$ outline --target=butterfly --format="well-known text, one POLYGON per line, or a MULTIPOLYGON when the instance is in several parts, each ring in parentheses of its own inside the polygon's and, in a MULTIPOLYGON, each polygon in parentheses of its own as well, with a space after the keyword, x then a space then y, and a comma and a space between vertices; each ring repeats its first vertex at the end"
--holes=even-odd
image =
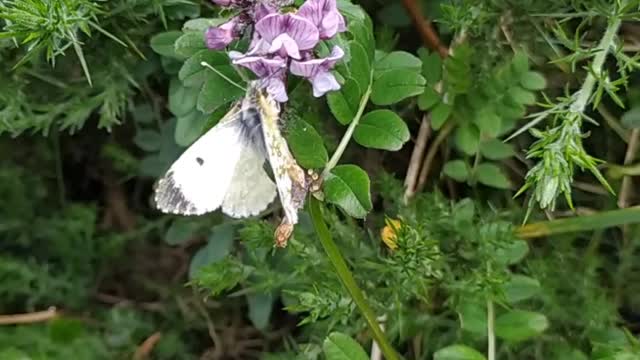
POLYGON ((275 234, 276 245, 283 247, 291 235, 294 226, 298 221, 298 211, 303 205, 308 189, 307 175, 293 157, 279 127, 280 104, 266 93, 258 81, 249 82, 245 97, 233 105, 230 110, 218 123, 195 142, 174 162, 166 173, 156 184, 154 200, 158 209, 166 213, 185 215, 201 215, 221 208, 223 213, 235 218, 242 218, 256 215, 266 209, 278 193, 285 215, 275 234), (265 161, 269 163, 275 183, 269 176, 263 165, 265 161))

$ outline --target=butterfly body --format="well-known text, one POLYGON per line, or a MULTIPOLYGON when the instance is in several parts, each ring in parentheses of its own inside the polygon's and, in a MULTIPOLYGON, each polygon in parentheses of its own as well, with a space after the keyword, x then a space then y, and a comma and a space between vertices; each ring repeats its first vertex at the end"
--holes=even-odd
POLYGON ((221 208, 224 213, 232 217, 241 218, 259 214, 272 202, 278 192, 285 214, 284 223, 292 225, 298 222, 297 212, 302 206, 306 190, 306 181, 305 174, 293 157, 279 128, 279 104, 261 90, 257 83, 252 83, 243 99, 232 107, 228 114, 215 126, 202 136, 183 153, 168 170, 165 176, 158 181, 155 193, 155 200, 158 207, 162 212, 185 215, 201 215, 221 208), (269 163, 276 183, 269 177, 263 166, 265 160, 269 163))

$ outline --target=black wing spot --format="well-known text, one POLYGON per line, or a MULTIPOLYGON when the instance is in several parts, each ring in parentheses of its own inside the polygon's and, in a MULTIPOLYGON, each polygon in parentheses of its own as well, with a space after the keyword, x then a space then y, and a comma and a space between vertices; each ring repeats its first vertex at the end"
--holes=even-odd
POLYGON ((202 166, 204 164, 204 160, 202 158, 198 157, 197 156, 196 160, 198 164, 202 166))

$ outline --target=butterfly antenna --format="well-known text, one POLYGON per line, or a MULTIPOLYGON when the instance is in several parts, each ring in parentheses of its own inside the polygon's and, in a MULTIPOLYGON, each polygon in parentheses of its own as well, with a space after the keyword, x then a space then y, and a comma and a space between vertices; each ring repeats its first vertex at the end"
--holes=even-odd
POLYGON ((201 64, 202 66, 207 68, 213 71, 218 75, 227 81, 231 84, 246 92, 246 88, 236 82, 225 75, 223 73, 216 69, 206 62, 202 61, 201 64))

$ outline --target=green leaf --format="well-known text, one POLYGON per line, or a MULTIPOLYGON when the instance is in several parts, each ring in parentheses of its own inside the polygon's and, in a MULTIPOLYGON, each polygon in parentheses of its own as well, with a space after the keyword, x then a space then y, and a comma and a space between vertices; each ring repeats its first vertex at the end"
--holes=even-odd
POLYGON ((502 123, 501 119, 495 112, 492 107, 488 106, 478 111, 474 120, 475 124, 476 124, 481 132, 491 137, 496 137, 499 133, 502 128, 502 123))
POLYGON ((515 274, 511 277, 510 281, 504 284, 504 293, 508 303, 513 304, 523 300, 525 300, 537 295, 541 292, 541 286, 539 280, 523 275, 515 274))
POLYGON ((448 162, 444 165, 443 170, 444 174, 450 177, 459 182, 463 182, 467 180, 469 174, 467 166, 463 160, 453 160, 448 162))
POLYGON ((439 102, 431 112, 431 125, 434 130, 439 130, 450 116, 452 112, 452 106, 443 102, 439 102))
POLYGON ((493 160, 500 160, 504 159, 509 158, 515 155, 515 151, 512 145, 505 143, 498 139, 493 138, 483 142, 480 145, 480 151, 483 156, 488 159, 493 160))
POLYGON ((273 295, 269 293, 251 293, 247 295, 247 301, 249 310, 248 314, 251 321, 255 328, 259 330, 265 330, 269 324, 269 321, 272 311, 274 299, 273 295))
POLYGON ((190 145, 201 136, 207 123, 207 116, 203 114, 197 109, 193 109, 191 112, 181 117, 177 118, 177 122, 174 137, 176 144, 182 147, 186 147, 190 145))
POLYGON ((348 65, 351 76, 358 84, 360 89, 366 89, 369 87, 371 79, 371 62, 365 50, 361 44, 354 41, 349 42, 351 57, 350 61, 348 65))
POLYGON ((160 55, 173 58, 181 59, 185 58, 175 52, 174 44, 178 38, 182 35, 182 31, 170 31, 157 34, 150 39, 150 45, 153 50, 160 55))
POLYGON ((442 79, 442 60, 438 53, 434 52, 430 52, 424 48, 420 48, 418 51, 418 54, 422 62, 422 75, 426 78, 426 83, 432 86, 434 85, 442 79))
POLYGON ((487 332, 487 309, 485 304, 475 301, 464 299, 457 308, 458 313, 461 325, 461 328, 467 331, 484 336, 487 332))
POLYGON ((286 138, 289 146, 295 158, 301 167, 308 169, 316 169, 324 167, 328 160, 328 154, 323 142, 322 138, 312 126, 300 118, 296 118, 288 124, 286 138))
POLYGON ((421 60, 413 54, 403 51, 394 51, 383 56, 374 63, 374 77, 377 78, 387 71, 404 68, 405 69, 416 71, 420 71, 422 64, 421 60))
POLYGON ((176 40, 174 46, 175 53, 186 58, 194 55, 199 51, 207 49, 205 44, 204 37, 204 32, 195 32, 191 31, 186 33, 185 33, 176 40))
POLYGON ((198 19, 193 19, 186 21, 183 25, 182 30, 186 32, 189 31, 204 33, 208 28, 221 25, 229 20, 228 18, 196 18, 198 19))
POLYGON ((423 93, 418 96, 418 106, 420 110, 424 111, 428 110, 441 101, 441 95, 431 87, 427 85, 425 88, 423 93))
POLYGON ((526 105, 533 105, 536 101, 536 97, 534 93, 519 86, 514 86, 508 90, 508 93, 511 98, 519 104, 526 105))
POLYGON ((233 225, 228 223, 213 227, 207 239, 207 244, 198 250, 193 257, 190 263, 189 272, 189 279, 194 279, 200 270, 202 268, 210 264, 218 262, 224 259, 232 250, 234 237, 234 229, 233 225))
POLYGON ((372 208, 370 193, 370 181, 366 172, 356 165, 339 165, 334 168, 324 181, 324 192, 326 201, 337 205, 352 217, 360 218, 364 218, 372 208))
POLYGON ((323 343, 323 351, 327 360, 368 360, 369 358, 359 343, 358 343, 347 335, 337 332, 333 332, 327 337, 323 343))
POLYGON ((546 80, 543 75, 537 72, 529 71, 521 75, 520 79, 520 83, 525 89, 532 90, 543 90, 546 86, 546 80))
POLYGON ((529 252, 529 248, 527 242, 523 240, 516 240, 510 244, 505 248, 498 249, 495 254, 495 259, 497 259, 499 263, 506 265, 512 265, 517 263, 521 261, 529 252))
POLYGON ((497 336, 505 340, 515 342, 523 341, 537 336, 543 333, 548 328, 549 323, 545 315, 539 313, 521 310, 513 310, 496 318, 495 325, 495 331, 497 336))
POLYGON ((507 189, 511 188, 511 184, 509 179, 505 176, 500 168, 494 164, 490 163, 481 163, 477 168, 475 174, 478 181, 483 184, 489 186, 500 189, 507 189))
POLYGON ((514 55, 514 56, 511 63, 511 68, 513 69, 514 75, 519 76, 526 73, 529 69, 529 65, 528 56, 523 52, 519 52, 514 55))
POLYGON ((133 140, 136 145, 142 149, 149 152, 160 150, 162 138, 158 132, 145 129, 142 129, 137 131, 135 136, 133 140))
POLYGON ((456 345, 451 345, 441 349, 435 352, 433 359, 436 360, 486 360, 485 356, 476 350, 465 345, 455 344, 456 345))
MULTIPOLYGON (((245 93, 243 90, 232 84, 215 72, 208 69, 205 75, 205 81, 197 101, 197 108, 205 114, 213 112, 221 106, 233 101, 240 99, 245 93)), ((236 83, 241 83, 242 80, 232 67, 228 66, 219 66, 215 68, 236 83)))
POLYGON ((182 218, 176 218, 171 225, 168 230, 165 236, 165 242, 170 245, 178 245, 190 239, 195 235, 198 230, 198 224, 191 220, 182 218))
POLYGON ((355 129, 353 136, 356 142, 365 147, 394 151, 400 150, 410 137, 410 133, 406 124, 395 112, 385 109, 383 110, 375 110, 364 115, 355 129))
POLYGON ((424 90, 425 80, 419 73, 413 70, 405 69, 395 69, 384 73, 374 81, 372 89, 371 100, 375 105, 388 105, 393 104, 409 97, 421 94, 424 90))
POLYGON ((170 82, 169 93, 169 102, 168 107, 172 114, 179 117, 190 113, 195 109, 199 93, 199 89, 185 87, 178 79, 174 79, 170 82))
POLYGON ((342 124, 345 125, 349 124, 355 118, 359 105, 362 93, 360 88, 357 82, 351 78, 346 78, 344 83, 339 91, 335 91, 327 93, 327 101, 330 109, 335 118, 342 124))
POLYGON ((631 129, 640 128, 640 107, 633 107, 628 111, 623 114, 621 118, 621 123, 627 128, 631 129))
POLYGON ((478 151, 480 136, 478 129, 472 124, 463 124, 457 128, 454 138, 454 142, 458 149, 468 155, 473 155, 478 151))

